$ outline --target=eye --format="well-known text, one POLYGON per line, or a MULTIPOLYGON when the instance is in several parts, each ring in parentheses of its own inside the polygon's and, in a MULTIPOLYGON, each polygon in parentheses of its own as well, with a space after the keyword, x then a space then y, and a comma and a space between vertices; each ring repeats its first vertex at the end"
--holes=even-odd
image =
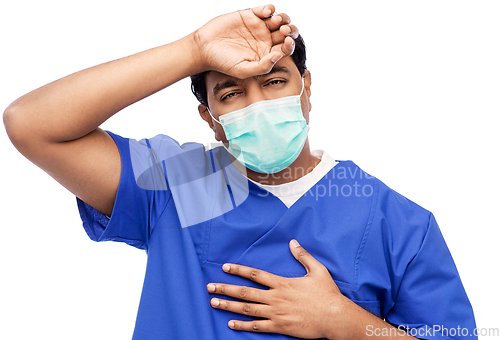
POLYGON ((263 86, 274 86, 286 83, 286 80, 280 79, 274 79, 269 81, 263 86))
POLYGON ((238 92, 230 92, 226 94, 225 94, 221 97, 220 101, 225 101, 223 100, 229 99, 237 95, 238 94, 240 93, 238 92))

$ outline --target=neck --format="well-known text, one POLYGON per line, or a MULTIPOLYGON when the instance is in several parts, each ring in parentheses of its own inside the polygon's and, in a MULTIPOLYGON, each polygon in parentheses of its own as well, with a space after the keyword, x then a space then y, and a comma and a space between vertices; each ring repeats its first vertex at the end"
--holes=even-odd
POLYGON ((292 182, 299 179, 312 171, 321 160, 311 155, 308 139, 306 139, 303 149, 295 161, 290 166, 279 172, 271 174, 268 174, 256 172, 247 168, 246 170, 248 178, 261 184, 268 185, 277 185, 292 182))

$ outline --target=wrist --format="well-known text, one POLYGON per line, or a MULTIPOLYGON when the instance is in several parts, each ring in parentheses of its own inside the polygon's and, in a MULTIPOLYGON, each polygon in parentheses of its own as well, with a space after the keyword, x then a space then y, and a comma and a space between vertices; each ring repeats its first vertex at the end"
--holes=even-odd
MULTIPOLYGON (((174 55, 178 61, 176 66, 173 70, 170 66, 169 72, 179 72, 179 80, 208 70, 202 58, 197 40, 197 30, 172 43, 172 49, 165 50, 169 54, 164 56, 167 58, 174 55)), ((169 44, 164 46, 171 45, 169 44)))
POLYGON ((404 332, 395 328, 380 318, 369 312, 342 295, 341 303, 338 303, 337 312, 334 318, 333 327, 330 328, 328 333, 327 338, 331 340, 341 340, 373 338, 374 335, 378 336, 377 332, 372 331, 376 329, 380 331, 378 332, 387 339, 396 339, 401 337, 415 339, 404 332), (388 334, 387 336, 383 334, 388 334))
POLYGON ((202 42, 200 35, 199 30, 197 30, 185 37, 187 42, 191 57, 191 68, 193 71, 192 75, 206 71, 209 71, 210 69, 204 58, 202 53, 204 42, 202 42))
POLYGON ((355 303, 348 298, 342 295, 336 308, 336 312, 334 318, 334 326, 330 328, 327 338, 331 340, 340 340, 361 339, 366 338, 366 329, 367 325, 375 324, 381 327, 380 323, 384 323, 384 321, 372 314, 355 303))
POLYGON ((191 53, 195 68, 201 70, 198 73, 210 70, 210 68, 203 55, 203 49, 206 42, 203 41, 200 35, 200 30, 198 29, 189 35, 190 40, 192 44, 191 53))
POLYGON ((351 327, 352 319, 356 317, 356 313, 352 310, 355 304, 345 296, 341 295, 337 303, 332 307, 331 312, 330 320, 333 320, 333 323, 329 323, 329 328, 328 326, 326 338, 333 340, 342 340, 350 338, 346 335, 350 334, 349 328, 351 327))

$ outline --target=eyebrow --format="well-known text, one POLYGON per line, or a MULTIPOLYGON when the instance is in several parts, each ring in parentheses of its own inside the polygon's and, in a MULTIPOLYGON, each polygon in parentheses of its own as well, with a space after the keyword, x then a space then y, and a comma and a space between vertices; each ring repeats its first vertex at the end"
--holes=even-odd
POLYGON ((283 66, 274 66, 269 73, 255 76, 256 79, 259 79, 266 76, 276 73, 282 72, 288 74, 290 74, 291 73, 289 69, 287 67, 283 66))
MULTIPOLYGON (((233 79, 229 79, 216 84, 213 89, 213 94, 215 97, 217 93, 227 88, 234 87, 238 86, 241 81, 240 79, 235 78, 233 79)), ((259 79, 266 76, 276 73, 282 72, 288 74, 292 73, 291 72, 287 67, 283 66, 274 66, 269 73, 264 74, 255 76, 254 78, 259 79)))

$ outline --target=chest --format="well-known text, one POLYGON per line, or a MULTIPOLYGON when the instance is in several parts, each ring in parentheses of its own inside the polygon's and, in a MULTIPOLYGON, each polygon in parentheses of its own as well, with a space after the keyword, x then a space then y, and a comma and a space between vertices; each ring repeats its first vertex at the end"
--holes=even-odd
POLYGON ((372 197, 349 197, 333 194, 320 197, 314 193, 329 182, 325 178, 298 200, 295 204, 288 208, 276 197, 255 185, 251 185, 248 197, 245 202, 229 212, 189 229, 201 267, 220 267, 226 262, 255 267, 281 276, 290 277, 302 276, 306 274, 305 270, 291 254, 288 246, 290 239, 296 239, 318 260, 327 267, 337 283, 349 287, 356 284, 356 262, 362 249, 371 209, 372 197))

